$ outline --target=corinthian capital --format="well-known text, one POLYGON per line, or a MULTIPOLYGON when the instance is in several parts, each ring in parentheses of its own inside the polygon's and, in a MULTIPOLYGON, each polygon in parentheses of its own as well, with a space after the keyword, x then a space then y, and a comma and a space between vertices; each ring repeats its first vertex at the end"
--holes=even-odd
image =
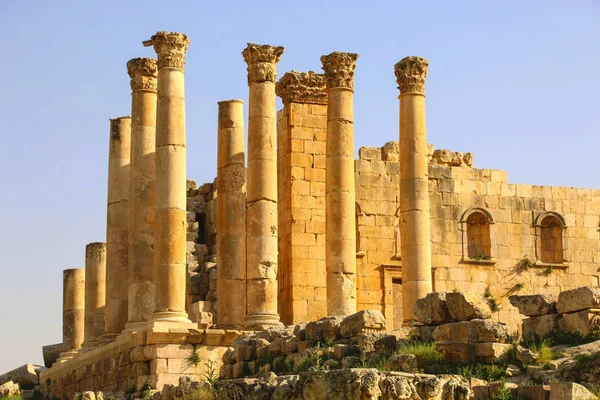
POLYGON ((287 105, 291 102, 317 104, 327 105, 327 99, 325 77, 323 74, 317 74, 312 71, 306 72, 297 72, 293 70, 284 74, 279 80, 276 85, 276 94, 282 98, 283 103, 287 105))
POLYGON ((171 32, 159 31, 149 40, 143 42, 144 47, 153 46, 158 56, 158 69, 169 68, 174 68, 183 70, 185 61, 185 55, 190 41, 186 34, 175 32, 171 32))
POLYGON ((398 88, 402 94, 411 93, 415 93, 424 94, 424 90, 427 72, 428 70, 428 60, 422 57, 410 56, 403 59, 394 66, 394 69, 397 80, 398 88))
POLYGON ((328 55, 321 56, 322 68, 324 70, 327 84, 327 88, 345 88, 354 89, 354 71, 356 67, 356 61, 359 55, 355 53, 334 52, 328 55))
POLYGON ((157 91, 157 63, 155 59, 151 58, 135 58, 127 61, 127 70, 131 79, 130 84, 132 91, 144 90, 145 91, 157 91))
POLYGON ((243 50, 242 54, 246 63, 248 64, 248 84, 254 83, 271 82, 275 83, 276 79, 276 65, 280 60, 280 58, 284 51, 284 47, 280 46, 261 45, 250 43, 248 43, 247 47, 243 50))

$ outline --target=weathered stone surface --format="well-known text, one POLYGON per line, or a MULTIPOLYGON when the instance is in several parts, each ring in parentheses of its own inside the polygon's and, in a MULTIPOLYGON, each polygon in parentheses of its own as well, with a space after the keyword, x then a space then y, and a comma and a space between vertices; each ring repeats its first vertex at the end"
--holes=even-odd
POLYGON ((383 333, 359 333, 357 336, 357 340, 359 348, 362 353, 366 353, 375 351, 374 343, 378 340, 386 336, 386 333, 382 332, 383 333))
POLYGON ((541 338, 557 330, 558 328, 558 323, 561 318, 559 314, 549 314, 547 315, 537 316, 524 319, 522 323, 522 336, 524 341, 528 342, 533 341, 536 337, 541 338))
POLYGON ((430 325, 437 325, 452 321, 446 302, 446 293, 442 292, 433 292, 428 294, 425 298, 419 299, 416 302, 414 310, 415 315, 421 324, 430 325))
POLYGON ((550 382, 550 400, 595 400, 598 398, 583 386, 573 382, 550 382))
POLYGON ((56 361, 59 358, 62 347, 62 343, 57 343, 59 344, 47 345, 42 347, 42 351, 43 355, 44 365, 46 368, 50 368, 56 361))
POLYGON ((558 322, 558 330, 561 332, 577 332, 583 336, 587 336, 591 332, 592 328, 600 326, 600 309, 592 310, 588 309, 572 313, 564 314, 558 322))
POLYGON ((388 334, 374 342, 374 348, 377 353, 381 355, 388 355, 396 351, 400 347, 401 347, 405 344, 407 340, 402 338, 398 338, 395 334, 388 334))
POLYGON ((556 295, 548 294, 538 294, 534 295, 515 295, 509 296, 509 301, 513 306, 518 308, 520 313, 527 316, 535 316, 556 313, 556 303, 558 298, 556 295))
POLYGON ((0 385, 0 397, 6 397, 15 395, 19 393, 19 384, 12 381, 8 381, 0 385))
POLYGON ((309 341, 319 341, 323 340, 322 325, 323 321, 311 321, 306 325, 305 332, 306 340, 309 341))
POLYGON ((432 337, 434 341, 458 341, 467 343, 486 342, 504 342, 507 337, 507 332, 505 326, 497 321, 478 319, 457 322, 440 325, 434 330, 432 337))
POLYGON ((325 341, 332 340, 336 340, 340 335, 340 325, 344 317, 335 316, 333 317, 329 317, 325 318, 321 325, 322 336, 325 341))
POLYGON ((473 400, 490 400, 490 390, 489 385, 487 381, 475 378, 470 378, 470 386, 473 393, 473 400))
POLYGON ((550 392, 548 388, 542 385, 520 385, 517 389, 517 396, 520 398, 532 400, 549 400, 550 392))
POLYGON ((474 344, 476 359, 487 362, 492 362, 497 361, 502 358, 511 350, 512 344, 489 342, 485 343, 476 343, 474 344))
POLYGON ((393 356, 389 358, 386 364, 386 370, 390 371, 407 372, 412 372, 418 369, 418 365, 417 360, 415 356, 411 354, 407 354, 405 355, 393 356))
POLYGON ((346 337, 355 336, 363 332, 367 332, 384 331, 386 328, 386 322, 385 318, 381 312, 377 310, 362 310, 343 319, 340 325, 340 333, 342 337, 346 337))
POLYGON ((485 301, 482 296, 471 292, 448 292, 446 295, 446 303, 451 317, 458 321, 466 321, 474 319, 486 319, 491 318, 492 314, 489 306, 485 301))
POLYGON ((445 149, 438 149, 433 152, 430 162, 437 165, 444 165, 456 167, 472 167, 473 163, 473 157, 472 153, 453 152, 449 150, 445 149))
POLYGON ((538 358, 538 354, 535 352, 529 349, 527 349, 521 346, 517 346, 516 353, 516 358, 522 363, 528 365, 526 364, 531 364, 535 362, 538 358))
POLYGON ((453 341, 446 341, 442 342, 436 342, 435 345, 436 349, 442 353, 448 361, 459 362, 472 362, 476 360, 475 353, 475 349, 473 344, 461 342, 453 341))
POLYGON ((39 384, 39 381, 37 373, 40 369, 45 369, 45 367, 37 366, 30 364, 25 364, 0 376, 0 384, 12 381, 19 384, 23 388, 27 388, 28 386, 32 387, 39 384))
POLYGON ((514 383, 496 381, 498 382, 494 382, 490 383, 490 395, 492 399, 496 399, 498 397, 496 397, 501 388, 502 389, 505 390, 509 392, 512 399, 516 394, 518 385, 514 383))
POLYGON ((557 313, 562 314, 571 313, 589 308, 600 308, 600 288, 584 287, 561 292, 558 297, 557 306, 557 313))
POLYGON ((423 341, 428 341, 432 340, 432 335, 437 326, 433 325, 431 326, 417 326, 413 328, 413 334, 415 338, 420 340, 423 341))

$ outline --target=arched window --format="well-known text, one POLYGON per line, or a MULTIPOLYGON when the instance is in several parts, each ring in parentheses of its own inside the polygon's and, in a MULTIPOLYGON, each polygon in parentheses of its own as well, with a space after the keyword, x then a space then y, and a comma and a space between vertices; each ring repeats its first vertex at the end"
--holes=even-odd
POLYGON ((475 207, 477 208, 469 208, 463 215, 461 219, 462 232, 463 258, 463 262, 468 263, 495 264, 495 233, 492 229, 494 221, 490 213, 486 209, 475 207))
POLYGON ((540 221, 540 260, 544 263, 560 264, 564 262, 563 243, 562 239, 563 223, 554 215, 547 215, 540 221))
POLYGON ((467 238, 468 258, 476 260, 487 260, 491 259, 490 223, 487 216, 481 212, 477 211, 472 213, 468 216, 466 221, 467 229, 467 238))

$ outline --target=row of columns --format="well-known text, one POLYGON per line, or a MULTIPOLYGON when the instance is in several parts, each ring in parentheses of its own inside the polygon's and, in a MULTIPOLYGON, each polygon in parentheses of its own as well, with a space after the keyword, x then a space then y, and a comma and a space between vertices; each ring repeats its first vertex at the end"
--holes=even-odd
MULTIPOLYGON (((110 133, 106 243, 90 243, 86 249, 86 270, 65 270, 63 306, 63 353, 67 357, 82 346, 86 349, 113 339, 125 329, 132 331, 146 327, 148 323, 190 323, 185 308, 186 260, 186 146, 184 80, 184 60, 190 40, 183 33, 159 32, 143 45, 154 47, 159 60, 148 58, 131 59, 127 64, 132 92, 132 116, 112 119, 110 133)), ((219 101, 217 203, 218 278, 217 287, 219 325, 223 327, 243 326, 247 329, 262 329, 280 324, 277 306, 277 255, 278 251, 276 113, 275 89, 277 64, 283 52, 283 47, 249 44, 242 54, 248 66, 249 103, 248 136, 248 166, 245 170, 243 102, 239 100, 219 101)), ((355 205, 353 99, 357 54, 335 52, 321 58, 327 86, 326 219, 327 315, 348 315, 356 311, 355 205)), ((431 291, 429 205, 424 104, 424 85, 428 63, 421 57, 407 57, 394 66, 400 92, 400 227, 402 239, 404 315, 407 321, 415 319, 412 310, 416 301, 431 291)))

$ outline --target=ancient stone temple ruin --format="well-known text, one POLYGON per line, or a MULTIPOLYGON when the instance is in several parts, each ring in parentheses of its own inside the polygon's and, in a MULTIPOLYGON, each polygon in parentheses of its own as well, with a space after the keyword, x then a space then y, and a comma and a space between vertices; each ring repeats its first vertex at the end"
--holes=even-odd
POLYGON ((218 102, 218 158, 215 182, 198 186, 186 176, 186 144, 184 62, 190 39, 183 33, 159 32, 143 44, 155 48, 156 58, 135 58, 126 63, 132 92, 131 116, 110 119, 109 132, 107 226, 105 242, 91 242, 82 253, 82 269, 65 270, 63 293, 63 341, 59 359, 39 377, 45 395, 66 398, 83 391, 123 391, 149 384, 156 389, 179 382, 181 376, 203 376, 211 365, 226 376, 223 358, 239 335, 318 320, 326 316, 345 317, 362 310, 376 310, 384 315, 388 331, 419 322, 414 312, 416 302, 433 292, 471 291, 494 299, 498 306, 490 317, 517 331, 524 316, 508 301, 510 294, 550 294, 583 286, 598 286, 600 190, 509 184, 505 171, 474 168, 472 154, 436 149, 426 141, 425 87, 429 61, 421 57, 406 57, 390 68, 390 84, 399 86, 399 133, 377 147, 361 147, 355 160, 353 95, 355 69, 360 62, 357 54, 337 52, 321 56, 323 73, 291 71, 277 74, 277 65, 284 52, 284 47, 250 44, 241 53, 247 65, 249 91, 247 125, 242 99, 218 102), (284 107, 277 112, 276 95, 281 98, 284 107), (190 362, 190 357, 215 363, 190 362))

